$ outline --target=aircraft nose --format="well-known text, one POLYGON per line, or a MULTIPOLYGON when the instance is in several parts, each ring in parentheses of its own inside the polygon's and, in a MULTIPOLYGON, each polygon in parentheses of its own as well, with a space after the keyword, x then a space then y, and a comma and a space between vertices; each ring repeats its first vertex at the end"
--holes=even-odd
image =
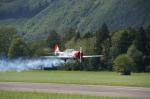
POLYGON ((76 58, 80 58, 80 52, 76 52, 75 55, 76 58))

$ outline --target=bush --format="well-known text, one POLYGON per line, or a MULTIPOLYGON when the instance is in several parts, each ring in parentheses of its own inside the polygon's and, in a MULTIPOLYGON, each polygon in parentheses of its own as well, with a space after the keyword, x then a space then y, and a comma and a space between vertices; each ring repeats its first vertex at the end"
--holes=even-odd
POLYGON ((134 45, 132 45, 128 48, 127 55, 132 58, 135 63, 137 64, 135 69, 137 73, 138 72, 146 70, 145 69, 144 64, 143 66, 144 57, 142 52, 137 49, 134 45))
POLYGON ((136 65, 132 59, 133 58, 131 58, 125 54, 121 54, 123 55, 119 55, 113 62, 113 66, 115 70, 119 72, 123 75, 130 75, 132 70, 133 70, 134 66, 136 65))
POLYGON ((62 65, 57 67, 58 70, 70 70, 68 71, 75 70, 82 70, 82 64, 78 63, 66 63, 62 65))
POLYGON ((47 44, 45 40, 36 40, 38 41, 34 41, 29 43, 28 44, 32 52, 32 56, 34 57, 43 56, 49 55, 47 54, 50 53, 50 49, 48 47, 47 49, 47 44))
POLYGON ((40 48, 42 49, 37 49, 33 52, 32 53, 33 55, 32 56, 34 57, 47 56, 49 52, 49 49, 44 49, 40 48))

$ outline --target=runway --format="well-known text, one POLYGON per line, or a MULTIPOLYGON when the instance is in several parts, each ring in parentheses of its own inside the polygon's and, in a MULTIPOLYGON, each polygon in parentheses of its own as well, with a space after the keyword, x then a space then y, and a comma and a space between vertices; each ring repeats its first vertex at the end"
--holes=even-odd
POLYGON ((100 96, 104 96, 121 97, 126 97, 141 98, 150 99, 150 88, 134 87, 115 86, 95 85, 86 85, 68 84, 63 84, 45 83, 39 83, 21 82, 0 82, 0 90, 7 90, 24 91, 28 91, 45 92, 61 93, 74 94, 81 94, 85 95, 100 96))

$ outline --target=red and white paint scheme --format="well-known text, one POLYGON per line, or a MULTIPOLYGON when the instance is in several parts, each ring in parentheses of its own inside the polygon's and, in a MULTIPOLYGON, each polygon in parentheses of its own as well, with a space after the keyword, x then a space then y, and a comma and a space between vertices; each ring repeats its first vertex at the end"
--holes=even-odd
POLYGON ((54 53, 56 56, 68 58, 80 58, 80 51, 76 51, 73 49, 67 49, 63 52, 60 51, 58 45, 56 43, 54 46, 54 53))
POLYGON ((66 49, 66 50, 62 52, 63 51, 60 51, 58 44, 55 44, 54 47, 54 55, 56 56, 45 56, 48 57, 55 58, 59 58, 64 60, 66 63, 66 60, 71 59, 76 59, 80 61, 81 63, 82 61, 82 59, 85 58, 99 57, 102 57, 104 55, 93 55, 83 56, 82 49, 80 46, 80 50, 68 49, 66 49))

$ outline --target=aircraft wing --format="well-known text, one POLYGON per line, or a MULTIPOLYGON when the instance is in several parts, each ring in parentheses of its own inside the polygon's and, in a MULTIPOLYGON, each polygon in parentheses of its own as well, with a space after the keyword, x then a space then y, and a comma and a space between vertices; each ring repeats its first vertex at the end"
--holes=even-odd
MULTIPOLYGON (((42 58, 55 58, 60 59, 58 58, 63 59, 74 59, 76 57, 70 56, 42 56, 42 58)), ((99 57, 103 57, 103 55, 86 55, 81 57, 86 58, 90 58, 99 57)))
POLYGON ((81 56, 84 58, 90 58, 99 57, 103 57, 103 55, 87 55, 85 56, 81 56))
POLYGON ((76 57, 68 56, 42 56, 45 58, 51 58, 64 59, 72 59, 76 57))

